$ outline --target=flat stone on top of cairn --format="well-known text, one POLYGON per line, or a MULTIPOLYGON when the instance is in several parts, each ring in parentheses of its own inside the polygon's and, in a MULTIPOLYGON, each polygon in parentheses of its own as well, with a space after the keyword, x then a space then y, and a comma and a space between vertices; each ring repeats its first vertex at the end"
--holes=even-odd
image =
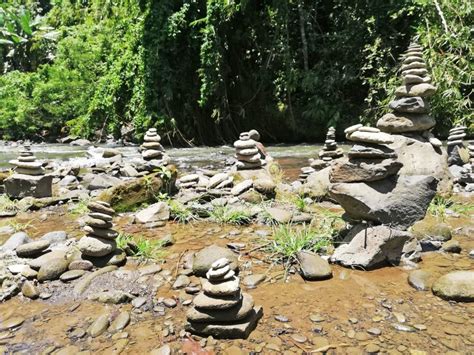
POLYGON ((238 278, 230 266, 230 261, 226 258, 222 258, 214 262, 202 282, 203 291, 196 296, 193 301, 194 306, 187 313, 187 319, 186 330, 194 334, 202 336, 212 336, 215 338, 226 338, 230 339, 241 338, 247 338, 250 333, 254 330, 263 313, 262 307, 254 307, 254 301, 251 295, 241 292, 238 278))
POLYGON ((261 168, 264 163, 262 159, 261 155, 257 147, 257 142, 250 138, 249 132, 244 132, 239 135, 239 140, 234 142, 234 146, 236 149, 236 153, 235 158, 239 161, 235 164, 238 170, 251 169, 256 169, 261 168))
MULTIPOLYGON (((378 120, 377 127, 384 132, 394 133, 417 132, 427 131, 434 127, 436 122, 429 114, 430 107, 427 98, 433 95, 436 91, 436 87, 431 84, 431 77, 429 76, 423 56, 422 47, 416 43, 412 43, 404 54, 401 68, 402 86, 397 88, 395 94, 396 98, 389 103, 389 108, 395 112, 387 113, 378 120)), ((435 147, 439 146, 439 140, 431 139, 435 137, 429 137, 428 139, 435 147)))
POLYGON ((144 137, 144 141, 141 146, 142 150, 142 155, 143 159, 148 161, 151 160, 167 160, 163 158, 167 157, 166 156, 164 147, 161 144, 161 137, 157 132, 156 128, 150 128, 146 133, 144 137))
POLYGON ((79 240, 78 247, 83 255, 91 257, 101 257, 113 253, 117 248, 115 239, 116 239, 119 233, 112 229, 113 227, 112 219, 115 212, 108 203, 101 201, 95 201, 89 203, 87 207, 90 211, 86 220, 86 225, 84 228, 86 235, 79 240))

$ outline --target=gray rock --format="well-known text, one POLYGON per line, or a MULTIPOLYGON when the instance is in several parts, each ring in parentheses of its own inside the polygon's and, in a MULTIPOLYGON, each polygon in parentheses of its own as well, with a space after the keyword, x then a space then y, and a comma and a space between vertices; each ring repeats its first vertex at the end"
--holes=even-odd
MULTIPOLYGON (((395 92, 396 97, 418 97, 416 96, 423 97, 429 97, 433 95, 436 91, 436 87, 430 84, 422 83, 423 84, 418 84, 410 86, 411 85, 406 85, 398 87, 395 92)), ((402 68, 403 71, 403 65, 402 68)))
POLYGON ((191 333, 203 336, 211 336, 219 339, 223 338, 226 339, 247 338, 251 332, 255 329, 258 321, 263 315, 263 311, 261 307, 255 307, 248 316, 237 323, 227 324, 213 324, 189 322, 186 324, 185 329, 191 333))
POLYGON ((290 210, 281 208, 274 207, 270 207, 266 209, 266 211, 272 219, 273 220, 278 223, 285 224, 289 223, 291 220, 293 216, 293 214, 290 210))
POLYGON ((238 267, 237 258, 235 254, 230 250, 216 245, 212 245, 205 248, 198 252, 194 255, 193 264, 193 273, 197 276, 205 277, 207 272, 215 261, 222 258, 228 258, 231 262, 231 269, 235 271, 238 267))
POLYGON ((171 355, 171 347, 167 344, 166 344, 161 347, 156 349, 154 349, 151 351, 150 351, 149 355, 171 355))
POLYGON ((266 279, 266 275, 264 274, 251 274, 253 275, 248 275, 243 278, 242 283, 245 286, 249 288, 254 288, 260 284, 266 279))
POLYGON ((53 245, 61 243, 67 240, 67 233, 64 231, 52 231, 54 232, 50 232, 43 235, 40 239, 41 240, 49 241, 51 245, 53 245))
POLYGON ((87 189, 91 191, 96 190, 106 189, 119 184, 122 182, 120 179, 106 174, 93 174, 88 182, 85 177, 85 185, 87 189))
POLYGON ((239 278, 235 276, 225 281, 213 282, 206 279, 202 279, 202 286, 205 294, 212 296, 217 297, 224 296, 222 297, 231 296, 238 294, 240 290, 239 282, 239 278))
POLYGON ((407 132, 424 131, 428 130, 435 126, 436 122, 432 117, 426 114, 416 114, 402 113, 398 114, 388 113, 383 116, 377 121, 377 127, 381 129, 382 131, 392 133, 400 133, 407 132))
POLYGON ((39 255, 43 253, 50 245, 50 242, 46 240, 38 240, 36 241, 35 241, 24 244, 21 245, 16 248, 16 254, 20 257, 26 258, 30 257, 34 257, 39 255))
POLYGON ((125 164, 120 170, 121 175, 127 177, 134 177, 138 176, 139 173, 138 172, 134 167, 129 164, 125 164))
POLYGON ((135 214, 135 218, 137 222, 143 224, 158 221, 168 221, 170 216, 170 210, 168 205, 164 202, 160 202, 153 204, 135 214))
POLYGON ((474 271, 453 271, 441 277, 435 281, 432 287, 433 293, 437 296, 444 299, 465 302, 474 302, 474 271))
POLYGON ((60 276, 60 280, 64 282, 68 282, 76 279, 82 277, 85 273, 85 271, 83 270, 70 270, 65 272, 60 276))
POLYGON ((91 324, 87 331, 90 336, 94 338, 95 337, 99 336, 104 333, 107 329, 109 325, 109 314, 105 314, 100 316, 91 324))
POLYGON ((110 254, 116 250, 116 244, 115 240, 96 238, 84 236, 78 241, 78 247, 82 254, 88 256, 97 257, 101 257, 110 254))
POLYGON ((394 142, 394 141, 393 137, 389 134, 381 132, 374 132, 356 131, 347 136, 348 139, 352 141, 369 143, 378 144, 390 144, 394 142))
POLYGON ((172 288, 175 289, 180 289, 185 287, 189 285, 190 281, 189 277, 185 275, 179 275, 174 283, 173 282, 172 288))
POLYGON ((63 258, 56 258, 47 262, 41 266, 38 272, 37 279, 41 282, 49 280, 54 280, 60 277, 60 275, 68 269, 69 261, 63 258))
POLYGON ((39 297, 39 292, 33 282, 29 281, 25 281, 23 284, 21 291, 23 295, 24 296, 31 299, 35 299, 39 297))
POLYGON ((29 260, 28 262, 31 268, 38 270, 44 265, 57 258, 66 259, 66 251, 62 250, 55 250, 41 256, 35 259, 29 260))
POLYGON ((394 110, 398 112, 413 113, 425 113, 429 111, 429 106, 428 102, 424 100, 420 97, 403 97, 390 102, 389 107, 394 110))
POLYGON ((120 313, 119 314, 111 323, 108 330, 112 333, 116 333, 121 331, 126 328, 126 327, 130 322, 130 313, 126 311, 124 311, 120 313))
POLYGON ((89 140, 85 139, 78 139, 71 141, 69 144, 73 146, 80 146, 82 147, 91 146, 92 144, 89 140))
POLYGON ((344 240, 344 244, 339 246, 331 257, 332 261, 347 267, 360 267, 364 269, 372 269, 386 264, 397 265, 404 259, 412 256, 412 254, 419 255, 421 249, 415 239, 410 233, 390 228, 386 226, 365 227, 361 224, 353 227, 344 240))
POLYGON ((338 183, 331 185, 330 194, 344 209, 349 217, 355 220, 366 220, 389 225, 396 228, 406 229, 417 221, 423 219, 427 209, 436 192, 437 180, 430 176, 393 176, 382 180, 366 183, 338 183))
POLYGON ((78 181, 76 177, 74 176, 68 175, 59 181, 58 185, 61 186, 67 186, 75 184, 78 184, 78 181))
POLYGON ((241 301, 242 297, 241 293, 236 294, 225 297, 219 296, 221 297, 212 297, 204 293, 200 293, 195 297, 193 301, 195 308, 202 310, 222 310, 230 308, 236 305, 241 301))
POLYGON ((244 318, 248 316, 253 309, 254 305, 254 301, 252 297, 248 294, 243 294, 242 299, 233 307, 222 310, 201 310, 194 308, 189 309, 187 313, 187 317, 188 321, 192 322, 201 323, 216 323, 224 322, 226 323, 235 322, 244 318))
POLYGON ((301 271, 302 276, 307 280, 322 280, 327 279, 332 277, 332 271, 330 266, 328 262, 316 254, 305 251, 300 251, 297 255, 297 259, 299 263, 301 271))
POLYGON ((329 178, 331 170, 331 167, 327 167, 323 169, 309 175, 306 180, 305 184, 301 188, 301 192, 305 195, 312 198, 317 199, 325 197, 329 193, 330 182, 329 178))
POLYGON ((31 240, 28 235, 24 232, 17 232, 8 238, 7 240, 1 247, 3 251, 11 251, 15 250, 18 246, 31 242, 31 240))
POLYGON ((77 259, 79 260, 73 260, 69 265, 68 269, 71 270, 86 270, 84 271, 90 270, 92 269, 94 265, 93 264, 91 261, 87 260, 77 259))
POLYGON ((374 158, 383 159, 396 158, 397 155, 394 150, 386 146, 382 145, 362 144, 364 145, 355 144, 348 153, 348 157, 351 159, 358 159, 356 158, 369 159, 374 158))
POLYGON ((19 199, 27 197, 44 198, 52 196, 52 183, 53 177, 49 175, 34 176, 22 174, 14 174, 4 180, 5 189, 5 193, 10 197, 19 199))
POLYGON ((460 243, 456 240, 450 240, 448 241, 442 245, 442 251, 450 253, 457 253, 457 254, 461 253, 462 248, 461 247, 460 243))
POLYGON ((394 175, 399 171, 402 166, 402 164, 393 159, 360 159, 340 160, 333 165, 330 176, 331 183, 344 182, 367 182, 381 180, 389 176, 394 175))
POLYGON ((231 194, 235 196, 241 195, 243 193, 253 187, 253 180, 249 179, 248 179, 241 182, 234 186, 231 190, 231 194))
POLYGON ((432 280, 432 275, 430 272, 423 270, 413 270, 408 276, 408 283, 414 288, 419 291, 426 291, 430 289, 431 288, 432 280))
POLYGON ((112 290, 114 291, 110 291, 98 292, 93 294, 88 297, 91 301, 92 300, 103 303, 111 304, 115 304, 126 303, 133 299, 133 296, 128 293, 118 290, 112 290))

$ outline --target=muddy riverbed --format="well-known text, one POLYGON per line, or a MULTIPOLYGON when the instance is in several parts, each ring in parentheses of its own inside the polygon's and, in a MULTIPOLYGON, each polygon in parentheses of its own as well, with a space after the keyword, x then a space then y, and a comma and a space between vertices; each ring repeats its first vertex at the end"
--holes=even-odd
MULTIPOLYGON (((306 282, 297 274, 292 274, 285 280, 285 272, 282 266, 273 264, 268 254, 258 247, 271 241, 272 228, 263 225, 237 226, 221 225, 198 221, 186 225, 170 222, 164 227, 147 230, 130 222, 130 215, 122 215, 115 218, 118 230, 149 239, 158 239, 171 233, 176 242, 165 250, 162 261, 161 281, 157 291, 147 297, 149 302, 162 298, 175 300, 176 307, 133 308, 131 304, 109 305, 71 296, 70 290, 76 281, 66 285, 59 281, 39 285, 40 291, 56 289, 55 296, 44 300, 32 300, 19 296, 0 304, 0 323, 18 316, 24 322, 14 329, 0 331, 0 350, 4 353, 35 354, 56 352, 61 354, 92 353, 108 354, 119 353, 135 354, 147 353, 168 343, 173 351, 201 354, 246 354, 250 353, 281 354, 323 352, 333 354, 387 353, 394 354, 466 354, 474 352, 474 304, 449 302, 437 298, 429 291, 416 291, 406 282, 409 270, 398 267, 386 267, 372 271, 350 270, 332 264, 333 278, 324 281, 306 282), (255 299, 255 304, 263 306, 264 314, 255 331, 245 340, 189 339, 183 336, 187 304, 193 296, 171 288, 177 274, 183 272, 181 266, 189 253, 212 244, 224 246, 230 243, 240 243, 239 262, 241 266, 241 278, 250 275, 265 274, 265 281, 254 288, 242 287, 255 299), (113 334, 106 332, 95 339, 84 333, 100 314, 108 314, 112 319, 124 310, 131 313, 131 322, 123 331, 113 334)), ((453 270, 473 270, 474 262, 467 254, 474 248, 474 219, 472 214, 446 217, 446 222, 452 227, 454 239, 460 242, 462 249, 460 254, 438 253, 425 253, 418 267, 439 276, 453 270)), ((3 218, 0 225, 22 226, 31 237, 38 237, 49 231, 64 230, 73 236, 80 236, 79 216, 71 215, 64 205, 36 212, 20 213, 14 218, 3 218)), ((99 292, 113 288, 112 278, 103 277, 92 286, 99 292)), ((156 280, 158 276, 141 277, 137 275, 130 284, 130 289, 156 280)), ((133 272, 142 267, 137 261, 130 260, 123 270, 133 272)), ((439 219, 428 216, 429 223, 440 223, 439 219)), ((191 281, 199 285, 199 280, 191 275, 191 281)))

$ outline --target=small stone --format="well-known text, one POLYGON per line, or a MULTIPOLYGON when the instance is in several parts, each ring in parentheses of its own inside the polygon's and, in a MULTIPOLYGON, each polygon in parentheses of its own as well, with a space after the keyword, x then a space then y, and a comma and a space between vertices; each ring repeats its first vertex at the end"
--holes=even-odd
POLYGON ((61 258, 55 258, 46 263, 39 269, 37 277, 38 281, 42 282, 44 281, 57 279, 63 273, 68 269, 69 262, 65 259, 61 258))
POLYGON ((74 280, 81 277, 85 274, 85 271, 83 270, 71 270, 64 273, 60 276, 60 280, 64 282, 66 282, 74 280))
POLYGON ((289 318, 283 315, 275 315, 274 317, 277 321, 285 323, 290 321, 289 318))
POLYGON ((380 328, 369 328, 367 331, 369 334, 377 336, 381 335, 382 332, 381 332, 380 328))
POLYGON ((5 320, 1 320, 0 323, 0 331, 3 331, 12 329, 20 326, 24 323, 25 319, 24 318, 19 316, 14 316, 16 317, 9 318, 5 320))
POLYGON ((249 275, 243 278, 242 283, 245 286, 250 288, 254 288, 261 283, 266 279, 266 275, 264 274, 251 274, 253 275, 249 275))
POLYGON ((21 291, 23 295, 24 296, 31 299, 35 299, 39 297, 39 292, 33 282, 29 281, 25 281, 23 284, 21 291))
POLYGON ((138 271, 140 276, 145 276, 155 274, 161 271, 162 269, 162 267, 161 266, 157 264, 152 264, 154 265, 150 265, 140 268, 138 271))
POLYGON ((184 275, 179 275, 174 283, 173 282, 172 288, 175 289, 180 289, 186 287, 190 282, 190 280, 188 276, 184 275))
POLYGON ((105 314, 100 316, 92 323, 87 332, 94 338, 100 335, 106 331, 109 325, 109 315, 105 314))
POLYGON ((130 313, 125 311, 123 311, 114 319, 110 325, 109 329, 109 332, 114 333, 121 331, 129 324, 130 320, 130 313))
POLYGON ((73 260, 69 265, 68 269, 71 270, 86 270, 84 271, 90 270, 93 268, 93 264, 91 261, 87 260, 83 260, 79 259, 81 260, 73 260))
POLYGON ((323 322, 326 320, 325 317, 324 317, 319 314, 311 314, 309 318, 310 318, 311 321, 316 323, 323 322))
POLYGON ((148 300, 144 297, 137 297, 133 299, 131 303, 133 307, 137 308, 141 308, 146 302, 148 300))
POLYGON ((16 254, 20 257, 25 258, 32 257, 36 256, 40 254, 44 251, 50 246, 50 242, 46 240, 37 240, 39 241, 35 241, 21 245, 16 248, 16 254))
POLYGON ((301 334, 292 334, 291 338, 296 342, 299 343, 304 343, 308 340, 307 337, 301 334))
POLYGON ((366 346, 365 351, 369 354, 376 354, 380 351, 380 347, 378 345, 371 343, 366 346))
POLYGON ((169 308, 173 308, 177 306, 177 302, 173 299, 169 298, 167 298, 163 300, 163 304, 167 307, 169 308))
POLYGON ((416 332, 416 329, 413 327, 412 326, 398 323, 393 323, 392 326, 394 329, 399 331, 406 332, 416 332))

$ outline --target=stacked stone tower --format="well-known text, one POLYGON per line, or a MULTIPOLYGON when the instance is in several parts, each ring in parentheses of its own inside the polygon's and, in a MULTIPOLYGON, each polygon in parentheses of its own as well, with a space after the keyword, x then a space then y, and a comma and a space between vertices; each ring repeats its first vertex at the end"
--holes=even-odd
POLYGON ((113 228, 112 218, 115 212, 108 203, 101 201, 96 201, 94 202, 90 202, 87 207, 90 211, 84 229, 87 234, 79 240, 78 247, 82 254, 87 257, 102 257, 113 253, 117 247, 115 239, 117 238, 118 234, 113 228))
POLYGON ((436 92, 436 87, 431 84, 431 78, 428 74, 426 64, 423 58, 422 47, 413 42, 403 56, 403 62, 400 70, 402 78, 402 86, 397 88, 395 94, 396 98, 390 102, 389 107, 393 112, 385 115, 378 120, 377 127, 384 132, 402 134, 412 132, 424 133, 425 136, 434 147, 441 147, 441 142, 432 135, 427 132, 435 126, 435 121, 429 114, 430 107, 427 99, 436 92))
POLYGON ((234 146, 236 149, 236 153, 235 157, 238 161, 236 165, 237 170, 252 169, 257 169, 261 168, 264 163, 257 147, 257 143, 255 140, 251 139, 248 132, 244 132, 240 134, 238 141, 234 142, 234 146))
POLYGON ((146 133, 144 137, 144 141, 141 146, 142 150, 142 155, 143 159, 148 161, 155 160, 162 161, 165 166, 168 161, 167 156, 164 148, 161 144, 161 137, 157 132, 156 128, 150 128, 146 133))
POLYGON ((447 141, 448 165, 457 165, 462 166, 464 163, 463 159, 461 158, 460 149, 464 149, 463 139, 466 137, 466 133, 467 127, 458 125, 453 128, 449 131, 449 135, 447 141))
POLYGON ((24 145, 18 158, 9 162, 13 166, 14 174, 5 180, 5 191, 10 197, 21 198, 30 196, 39 198, 50 197, 52 196, 52 176, 46 175, 42 162, 38 161, 32 152, 30 145, 24 145))
POLYGON ((328 130, 325 142, 325 146, 323 148, 319 153, 319 157, 324 161, 329 162, 334 159, 339 158, 343 156, 343 152, 341 148, 338 148, 336 141, 336 137, 335 134, 336 132, 334 127, 330 127, 328 130))
POLYGON ((212 336, 216 338, 247 338, 251 331, 255 329, 257 323, 263 312, 261 307, 254 307, 254 300, 249 294, 241 292, 238 278, 230 266, 230 262, 226 257, 213 262, 211 269, 207 272, 206 277, 202 282, 203 291, 196 296, 193 301, 194 307, 189 310, 187 314, 187 319, 186 330, 194 334, 202 336, 212 336))

